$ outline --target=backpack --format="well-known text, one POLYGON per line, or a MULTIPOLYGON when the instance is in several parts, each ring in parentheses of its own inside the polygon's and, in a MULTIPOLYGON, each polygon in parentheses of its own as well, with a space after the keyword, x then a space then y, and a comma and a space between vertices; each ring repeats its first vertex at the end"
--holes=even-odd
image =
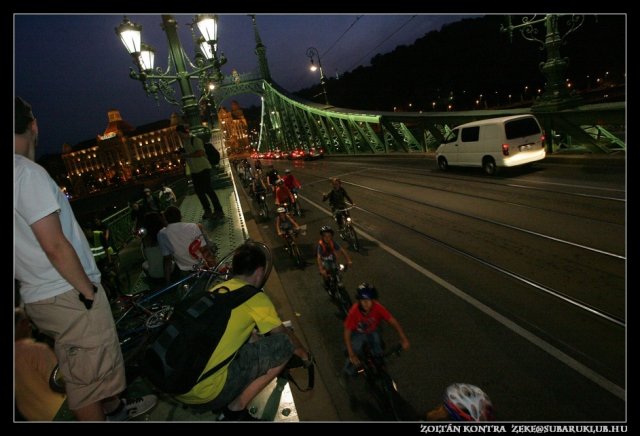
POLYGON ((317 242, 321 248, 321 257, 326 258, 330 256, 335 255, 335 247, 333 241, 330 241, 329 245, 328 245, 324 242, 325 241, 321 239, 317 242))
POLYGON ((204 146, 207 157, 212 167, 216 166, 220 163, 221 157, 219 152, 212 143, 208 142, 204 145, 204 146))
POLYGON ((247 301, 261 290, 250 285, 229 292, 229 288, 221 286, 210 292, 204 289, 194 292, 176 306, 169 322, 163 326, 161 331, 145 352, 143 364, 145 376, 161 391, 171 394, 184 394, 191 390, 196 384, 217 372, 234 358, 236 353, 226 357, 223 361, 203 374, 204 369, 225 331, 233 309, 247 301))

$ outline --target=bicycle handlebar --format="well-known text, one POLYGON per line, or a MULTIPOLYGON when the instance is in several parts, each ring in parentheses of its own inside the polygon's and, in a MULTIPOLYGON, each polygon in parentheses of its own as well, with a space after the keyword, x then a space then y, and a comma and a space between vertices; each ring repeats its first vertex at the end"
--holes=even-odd
POLYGON ((345 212, 350 210, 354 208, 356 206, 352 205, 348 207, 343 209, 336 209, 335 212, 345 212))

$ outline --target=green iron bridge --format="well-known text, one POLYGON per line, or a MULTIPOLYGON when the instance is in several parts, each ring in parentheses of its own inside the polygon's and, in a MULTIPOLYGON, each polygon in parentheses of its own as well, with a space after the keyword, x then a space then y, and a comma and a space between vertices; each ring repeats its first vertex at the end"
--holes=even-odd
POLYGON ((258 33, 255 16, 252 16, 260 72, 240 74, 225 78, 212 94, 218 106, 226 99, 237 95, 249 93, 260 95, 262 102, 261 129, 258 150, 288 150, 321 147, 329 154, 345 155, 425 152, 434 151, 451 129, 459 124, 487 118, 534 113, 547 132, 548 152, 556 151, 560 147, 585 149, 590 152, 605 153, 625 149, 625 141, 607 130, 607 126, 619 126, 624 130, 626 110, 624 102, 584 105, 562 110, 536 111, 529 108, 418 113, 414 112, 361 111, 310 102, 293 95, 274 82, 270 75, 265 48, 258 33))

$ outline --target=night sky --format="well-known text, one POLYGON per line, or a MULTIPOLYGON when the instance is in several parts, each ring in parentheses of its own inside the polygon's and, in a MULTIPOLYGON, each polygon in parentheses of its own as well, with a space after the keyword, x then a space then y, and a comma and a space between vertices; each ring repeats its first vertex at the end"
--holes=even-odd
MULTIPOLYGON (((107 124, 107 111, 112 108, 119 109, 123 118, 135 126, 166 118, 173 112, 179 112, 179 108, 146 96, 140 82, 129 78, 129 68, 135 65, 113 29, 122 22, 123 14, 97 15, 15 15, 15 42, 14 57, 15 93, 31 103, 40 129, 37 157, 49 153, 59 153, 64 142, 75 144, 102 134, 107 124)), ((369 60, 377 54, 392 51, 397 45, 408 45, 431 30, 439 30, 443 24, 467 17, 460 15, 363 15, 258 15, 257 22, 262 41, 266 48, 272 78, 287 90, 294 92, 319 82, 319 72, 311 73, 306 50, 313 45, 320 53, 325 75, 334 77, 362 65, 369 65, 369 60)), ((229 59, 221 71, 227 76, 234 68, 240 73, 258 70, 251 19, 245 15, 221 14, 219 18, 218 49, 229 59)), ((159 15, 127 15, 132 22, 142 25, 142 41, 156 48, 155 65, 166 69, 168 60, 168 46, 159 15)), ((192 58, 194 51, 189 25, 194 15, 175 15, 179 28, 179 36, 187 54, 192 58)), ((243 96, 235 98, 244 106, 260 103, 256 96, 243 96)), ((222 103, 229 109, 229 101, 222 103)))

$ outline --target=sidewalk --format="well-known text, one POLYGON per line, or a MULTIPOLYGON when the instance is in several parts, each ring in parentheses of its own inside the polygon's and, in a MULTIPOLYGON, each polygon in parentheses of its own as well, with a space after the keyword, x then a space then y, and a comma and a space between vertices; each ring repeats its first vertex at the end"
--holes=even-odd
MULTIPOLYGON (((221 257, 232 251, 250 237, 256 240, 261 240, 258 230, 253 221, 246 223, 238 195, 234 185, 222 188, 217 188, 216 192, 225 213, 225 219, 215 222, 204 221, 207 236, 218 246, 218 256, 221 257)), ((268 385, 250 404, 248 408, 253 415, 269 421, 282 421, 295 422, 300 420, 289 382, 283 378, 277 378, 268 385)), ((149 412, 136 418, 135 421, 216 421, 217 415, 212 412, 196 412, 167 395, 157 392, 145 379, 137 378, 127 388, 127 397, 136 396, 154 392, 159 398, 157 406, 149 412)), ((132 292, 139 292, 148 288, 141 274, 141 265, 142 260, 139 241, 132 241, 120 253, 122 265, 130 272, 132 292)), ((275 270, 273 270, 264 290, 270 297, 283 320, 291 319, 291 309, 283 306, 288 306, 288 301, 284 302, 281 286, 275 270)), ((203 211, 196 194, 186 195, 180 206, 183 222, 201 222, 203 211)), ((229 162, 225 160, 220 164, 225 166, 226 171, 230 174, 229 162)), ((319 384, 316 376, 316 386, 319 384)))

